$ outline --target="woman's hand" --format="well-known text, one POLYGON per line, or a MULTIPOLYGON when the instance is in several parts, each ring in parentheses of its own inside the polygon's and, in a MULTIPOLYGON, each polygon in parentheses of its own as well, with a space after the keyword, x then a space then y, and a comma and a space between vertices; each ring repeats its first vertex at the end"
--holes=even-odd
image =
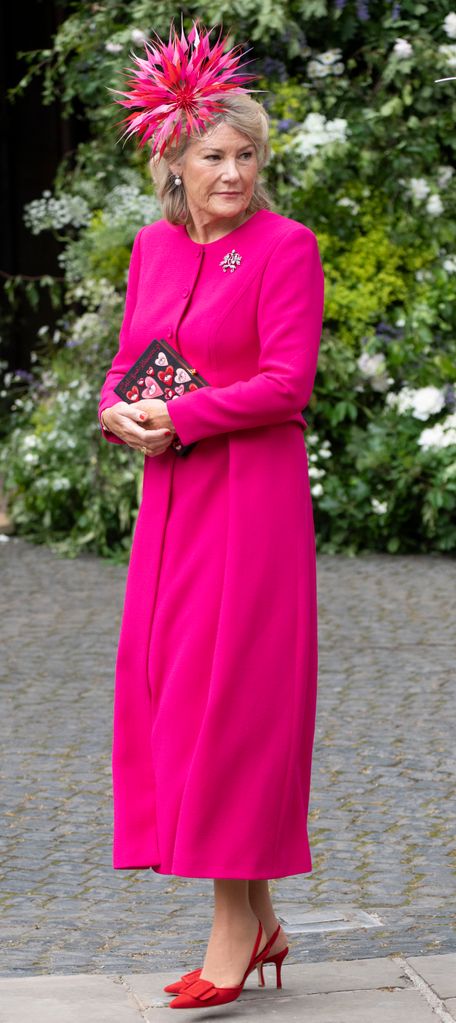
POLYGON ((133 404, 121 401, 102 412, 102 420, 106 429, 115 434, 129 446, 137 450, 142 450, 150 456, 158 455, 164 452, 172 443, 175 433, 175 429, 171 419, 168 415, 165 404, 161 399, 146 399, 133 404), (163 405, 163 410, 157 407, 163 405))
POLYGON ((167 402, 160 398, 142 399, 134 403, 134 407, 147 416, 143 423, 147 429, 160 429, 165 428, 171 430, 173 435, 176 433, 174 424, 167 410, 167 402))

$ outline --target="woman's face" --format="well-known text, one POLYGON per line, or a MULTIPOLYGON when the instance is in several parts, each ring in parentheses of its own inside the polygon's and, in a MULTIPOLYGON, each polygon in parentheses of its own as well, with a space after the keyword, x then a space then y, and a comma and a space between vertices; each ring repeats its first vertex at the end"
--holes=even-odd
POLYGON ((190 143, 181 160, 170 165, 172 172, 180 175, 186 192, 187 200, 191 216, 219 219, 225 217, 235 217, 247 208, 252 196, 258 171, 257 153, 254 144, 244 135, 222 121, 201 138, 190 143))

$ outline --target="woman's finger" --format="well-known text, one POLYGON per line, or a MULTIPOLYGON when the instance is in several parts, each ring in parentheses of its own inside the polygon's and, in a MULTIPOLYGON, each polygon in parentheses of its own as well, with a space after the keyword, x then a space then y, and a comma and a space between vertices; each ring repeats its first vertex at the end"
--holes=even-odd
POLYGON ((145 430, 133 428, 129 431, 125 431, 127 443, 132 447, 149 455, 153 455, 161 453, 169 447, 173 439, 171 434, 166 429, 152 430, 145 430))

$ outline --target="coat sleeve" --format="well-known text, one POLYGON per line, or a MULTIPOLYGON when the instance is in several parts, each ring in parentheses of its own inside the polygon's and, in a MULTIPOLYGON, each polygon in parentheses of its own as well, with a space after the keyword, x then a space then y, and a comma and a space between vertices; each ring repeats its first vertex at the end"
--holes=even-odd
POLYGON ((242 380, 223 387, 207 386, 185 394, 168 403, 168 411, 183 445, 220 433, 280 423, 294 417, 305 408, 311 396, 316 372, 323 317, 324 293, 324 277, 316 237, 310 229, 303 226, 287 233, 274 249, 263 272, 258 305, 258 333, 260 344, 258 372, 248 380, 242 380))
POLYGON ((112 443, 122 444, 126 443, 111 432, 102 428, 101 417, 102 412, 121 400, 115 392, 114 388, 131 366, 134 359, 130 353, 129 336, 130 326, 136 303, 141 259, 141 236, 144 228, 140 229, 134 241, 130 260, 124 314, 119 337, 119 348, 108 371, 100 393, 100 398, 98 408, 98 416, 103 436, 112 443))

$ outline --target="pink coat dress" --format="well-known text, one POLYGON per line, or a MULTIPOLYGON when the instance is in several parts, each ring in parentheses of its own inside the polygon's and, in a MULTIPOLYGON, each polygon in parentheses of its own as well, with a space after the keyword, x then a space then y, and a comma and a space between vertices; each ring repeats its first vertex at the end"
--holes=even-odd
MULTIPOLYGON (((162 220, 141 228, 133 245, 120 345, 102 387, 99 413, 119 400, 112 388, 153 338, 165 338, 210 382, 210 386, 167 401, 168 410, 182 443, 198 442, 185 458, 170 448, 159 456, 145 458, 142 495, 131 551, 116 665, 113 741, 114 869, 153 868, 157 873, 191 877, 269 879, 312 871, 307 825, 317 688, 317 595, 315 537, 302 413, 311 396, 316 371, 323 312, 323 275, 316 237, 305 225, 264 209, 224 237, 205 245, 193 242, 184 227, 162 220), (242 257, 235 270, 224 270, 220 263, 233 248, 242 257)), ((122 443, 113 434, 103 431, 107 441, 122 443)))

